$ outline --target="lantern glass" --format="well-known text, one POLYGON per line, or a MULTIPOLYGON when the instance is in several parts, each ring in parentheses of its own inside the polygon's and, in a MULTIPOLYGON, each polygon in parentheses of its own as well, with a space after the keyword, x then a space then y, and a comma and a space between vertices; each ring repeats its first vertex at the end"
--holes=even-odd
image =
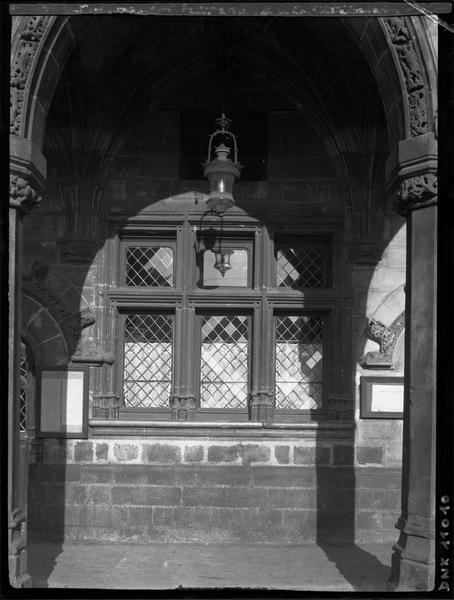
POLYGON ((214 269, 218 270, 224 278, 226 272, 232 268, 230 262, 230 258, 233 251, 231 250, 223 250, 219 249, 221 250, 215 252, 215 260, 214 269))
POLYGON ((207 207, 218 213, 222 213, 226 210, 234 205, 233 194, 233 185, 235 177, 233 173, 224 171, 220 169, 207 175, 210 185, 210 193, 207 202, 207 207))

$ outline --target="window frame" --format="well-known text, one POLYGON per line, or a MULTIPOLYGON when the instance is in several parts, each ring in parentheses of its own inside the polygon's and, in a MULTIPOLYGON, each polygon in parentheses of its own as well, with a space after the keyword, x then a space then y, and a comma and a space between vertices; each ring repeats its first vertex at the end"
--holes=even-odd
POLYGON ((321 409, 274 409, 276 422, 308 422, 314 418, 324 420, 328 413, 328 399, 337 379, 329 363, 339 354, 333 347, 340 343, 337 310, 342 297, 339 273, 335 276, 334 263, 334 245, 339 242, 340 231, 336 228, 306 231, 296 223, 292 225, 294 230, 275 230, 253 218, 232 214, 223 223, 223 241, 238 248, 250 248, 248 256, 248 286, 197 287, 199 272, 196 260, 196 252, 205 228, 219 229, 218 222, 208 218, 200 228, 201 213, 167 217, 157 224, 150 216, 130 219, 118 233, 115 239, 120 266, 117 273, 122 273, 118 286, 108 291, 107 295, 114 304, 118 314, 115 373, 114 380, 120 393, 120 419, 153 420, 171 420, 171 406, 163 408, 123 406, 124 338, 125 318, 120 315, 140 313, 174 314, 171 397, 175 396, 176 368, 190 378, 186 383, 196 399, 195 420, 200 421, 250 422, 251 399, 259 381, 262 388, 266 369, 273 369, 272 392, 275 396, 275 337, 274 314, 304 315, 317 314, 323 315, 323 392, 321 409), (201 314, 244 314, 249 316, 248 369, 248 405, 246 409, 200 408, 200 372, 201 341, 197 323, 201 314), (277 287, 276 274, 276 248, 296 244, 308 247, 315 243, 324 247, 330 286, 315 288, 295 288, 277 287), (126 248, 133 245, 154 247, 161 244, 174 246, 174 287, 125 286, 126 248), (264 322, 272 327, 272 345, 265 354, 266 365, 262 368, 256 350, 267 336, 263 334, 264 322), (185 334, 178 328, 176 311, 183 308, 193 312, 192 323, 185 325, 185 334), (192 357, 190 368, 181 367, 185 353, 190 353, 192 357), (263 320, 262 315, 266 304, 270 309, 270 315, 263 320), (181 337, 188 334, 189 328, 192 332, 191 340, 181 337))
POLYGON ((244 308, 238 309, 229 309, 218 307, 211 308, 203 307, 197 307, 195 311, 194 326, 194 350, 198 350, 192 355, 197 357, 192 366, 194 387, 194 393, 196 401, 196 415, 203 417, 199 420, 205 420, 212 416, 216 420, 225 415, 229 416, 227 420, 235 420, 244 421, 248 420, 253 363, 252 358, 252 344, 254 328, 254 317, 252 313, 252 309, 248 310, 244 308), (205 408, 201 406, 201 380, 202 338, 202 318, 205 316, 246 316, 248 320, 248 339, 247 370, 248 374, 246 407, 229 409, 224 407, 219 408, 209 407, 205 408))
POLYGON ((121 310, 119 313, 119 334, 117 340, 117 356, 121 357, 121 362, 117 374, 117 389, 121 391, 120 400, 120 413, 123 415, 136 413, 140 415, 144 413, 166 414, 170 408, 164 407, 140 407, 126 406, 124 402, 124 380, 125 358, 124 346, 125 342, 125 331, 126 319, 128 315, 134 315, 138 314, 145 315, 171 315, 173 320, 172 329, 172 361, 171 365, 170 396, 172 396, 174 384, 175 358, 175 311, 170 309, 166 310, 155 307, 152 309, 147 309, 121 310))
POLYGON ((276 336, 275 319, 279 316, 296 316, 300 317, 309 316, 320 316, 323 320, 323 330, 322 334, 323 354, 322 377, 322 394, 321 407, 314 409, 280 409, 276 407, 276 400, 274 407, 274 414, 279 415, 284 422, 291 421, 308 415, 321 416, 327 414, 327 375, 328 371, 327 366, 327 350, 329 346, 330 331, 329 324, 329 311, 296 309, 294 307, 290 308, 281 306, 276 308, 273 312, 273 388, 274 399, 276 394, 276 336))
POLYGON ((175 289, 177 285, 177 243, 176 236, 165 235, 161 235, 154 237, 151 243, 144 240, 144 237, 127 236, 123 236, 120 240, 119 282, 122 287, 134 289, 146 289, 150 290, 157 289, 175 289), (126 283, 127 268, 126 261, 126 255, 129 247, 151 248, 162 247, 170 247, 173 251, 173 257, 172 272, 173 284, 165 286, 133 286, 126 283))
POLYGON ((272 272, 272 283, 276 289, 280 291, 287 290, 319 290, 328 289, 333 287, 333 262, 332 257, 333 247, 333 241, 331 237, 327 235, 322 235, 318 236, 313 234, 309 235, 299 234, 301 235, 278 233, 273 238, 273 247, 272 252, 274 257, 272 272), (278 286, 277 279, 277 254, 280 249, 293 248, 293 247, 302 248, 319 248, 323 250, 325 261, 325 281, 324 285, 315 287, 311 286, 300 286, 296 287, 278 286))

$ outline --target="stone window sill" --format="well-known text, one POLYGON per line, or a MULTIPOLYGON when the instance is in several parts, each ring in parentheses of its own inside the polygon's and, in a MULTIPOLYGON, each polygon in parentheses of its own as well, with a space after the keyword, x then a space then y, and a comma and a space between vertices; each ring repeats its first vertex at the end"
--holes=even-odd
POLYGON ((288 437, 309 438, 351 438, 356 423, 349 421, 331 421, 298 423, 288 423, 236 422, 168 421, 146 421, 89 419, 90 436, 95 437, 123 436, 134 437, 169 437, 173 438, 184 437, 220 437, 249 438, 253 437, 262 438, 284 438, 288 437))

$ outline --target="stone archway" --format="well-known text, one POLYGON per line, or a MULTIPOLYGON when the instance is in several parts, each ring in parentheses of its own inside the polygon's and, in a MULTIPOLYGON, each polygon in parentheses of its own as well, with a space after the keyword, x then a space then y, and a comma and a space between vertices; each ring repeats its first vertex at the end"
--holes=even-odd
MULTIPOLYGON (((393 188, 401 185, 401 210, 412 220, 412 208, 416 205, 421 206, 432 205, 437 191, 433 173, 437 169, 434 137, 433 68, 425 37, 408 18, 394 17, 357 25, 355 31, 356 39, 364 52, 375 75, 387 114, 390 137, 394 152, 389 163, 389 177, 393 188), (377 48, 383 51, 377 56, 377 48)), ((41 153, 49 104, 67 57, 83 31, 84 25, 70 17, 37 16, 17 18, 13 26, 13 59, 11 88, 12 184, 13 237, 16 243, 17 254, 12 257, 12 267, 20 266, 21 226, 21 214, 37 200, 37 196, 45 188, 46 168, 45 159, 41 153)), ((410 241, 411 265, 417 269, 420 259, 414 240, 421 239, 420 233, 427 232, 426 241, 429 246, 435 232, 419 221, 414 222, 410 241)), ((412 281, 414 286, 409 296, 416 297, 421 285, 432 285, 428 293, 433 292, 433 282, 412 281)), ((11 539, 20 539, 20 517, 13 522, 11 539)), ((12 333, 17 339, 17 323, 20 319, 20 306, 12 317, 12 333)), ((12 580, 20 585, 25 583, 16 565, 12 580)), ((11 391, 17 389, 14 363, 9 365, 12 372, 11 391)), ((20 284, 17 280, 9 283, 17 298, 20 293, 20 284)), ((407 312, 410 327, 415 311, 413 303, 408 305, 407 312)), ((429 539, 430 521, 422 537, 429 539)), ((415 460, 414 455, 407 454, 408 465, 415 460)), ((14 413, 14 394, 10 400, 10 409, 14 413)), ((403 523, 402 529, 405 535, 412 535, 403 523)), ((15 565, 20 563, 20 550, 15 555, 17 559, 15 565)), ((414 341, 418 333, 414 330, 412 343, 419 343, 414 341)), ((432 314, 428 330, 434 325, 432 314)), ((15 464, 12 453, 11 470, 15 464)), ((11 514, 16 508, 12 502, 11 514)), ((429 454, 429 461, 433 459, 433 453, 429 454)), ((430 566, 430 556, 425 562, 430 566)), ((422 301, 428 301, 427 294, 422 301)))

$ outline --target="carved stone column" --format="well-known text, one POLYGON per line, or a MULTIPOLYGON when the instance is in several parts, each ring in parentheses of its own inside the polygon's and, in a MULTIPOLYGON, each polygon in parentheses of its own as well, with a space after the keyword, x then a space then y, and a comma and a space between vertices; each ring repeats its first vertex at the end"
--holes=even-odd
POLYGON ((401 532, 392 557, 392 571, 388 589, 395 591, 416 591, 431 590, 434 584, 435 516, 435 479, 436 341, 436 278, 437 256, 437 177, 435 172, 426 171, 406 178, 401 183, 397 193, 396 210, 407 218, 407 268, 405 326, 406 332, 404 419, 403 442, 402 507, 401 516, 396 526, 401 532))
POLYGON ((21 336, 21 294, 23 233, 22 224, 23 216, 35 206, 39 205, 40 199, 37 192, 22 175, 15 174, 14 170, 10 176, 9 203, 9 277, 8 281, 9 317, 8 393, 8 547, 10 584, 15 587, 31 587, 31 580, 27 570, 27 495, 26 482, 21 474, 28 473, 28 464, 20 464, 28 460, 28 447, 25 443, 25 451, 21 453, 19 426, 19 403, 20 385, 19 356, 21 336))

